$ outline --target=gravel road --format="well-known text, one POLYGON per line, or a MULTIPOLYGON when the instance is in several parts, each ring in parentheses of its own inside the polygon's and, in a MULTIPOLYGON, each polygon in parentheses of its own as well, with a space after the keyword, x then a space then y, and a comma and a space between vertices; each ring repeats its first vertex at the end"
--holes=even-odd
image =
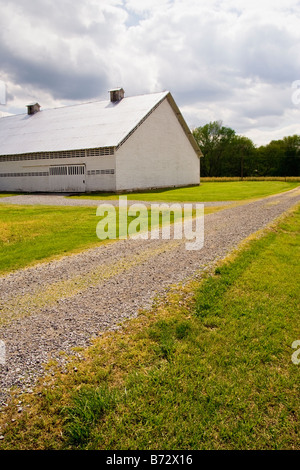
MULTIPOLYGON (((110 199, 112 200, 105 199, 101 200, 97 199, 88 199, 70 198, 66 193, 62 194, 52 193, 47 194, 35 194, 21 195, 11 196, 0 198, 0 204, 34 205, 66 206, 72 206, 93 207, 103 203, 107 203, 113 205, 119 205, 119 199, 110 199)), ((220 205, 230 205, 235 201, 213 201, 203 203, 208 207, 220 205)), ((146 204, 144 205, 148 206, 152 203, 148 201, 132 200, 128 200, 128 204, 139 203, 146 204)))
MULTIPOLYGON (((9 398, 9 391, 12 385, 28 391, 34 384, 37 377, 43 374, 43 364, 51 358, 60 358, 60 351, 71 352, 73 347, 89 345, 91 338, 98 336, 102 331, 117 329, 123 320, 136 316, 140 308, 150 308, 156 295, 162 295, 172 285, 189 280, 195 276, 200 277, 203 271, 225 256, 245 238, 265 226, 300 201, 300 187, 291 191, 242 205, 233 205, 221 211, 205 216, 205 238, 204 247, 200 250, 186 250, 186 240, 151 240, 131 239, 112 242, 84 252, 25 269, 0 277, 0 311, 3 325, 0 329, 0 340, 5 346, 5 363, 0 366, 0 404, 9 398)), ((22 203, 32 201, 33 196, 22 196, 22 203)), ((3 204, 6 199, 14 199, 15 204, 20 196, 0 199, 3 204)), ((62 196, 53 196, 64 204, 62 196)))

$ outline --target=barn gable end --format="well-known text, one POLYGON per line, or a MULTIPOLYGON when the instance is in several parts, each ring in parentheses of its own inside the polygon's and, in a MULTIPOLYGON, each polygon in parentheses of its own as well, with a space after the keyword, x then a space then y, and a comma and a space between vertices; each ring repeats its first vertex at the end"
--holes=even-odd
POLYGON ((140 123, 130 137, 116 151, 116 191, 125 191, 130 184, 131 190, 165 187, 196 185, 200 184, 200 159, 201 153, 192 143, 191 137, 185 130, 185 123, 174 111, 173 104, 167 97, 158 104, 148 117, 140 123))

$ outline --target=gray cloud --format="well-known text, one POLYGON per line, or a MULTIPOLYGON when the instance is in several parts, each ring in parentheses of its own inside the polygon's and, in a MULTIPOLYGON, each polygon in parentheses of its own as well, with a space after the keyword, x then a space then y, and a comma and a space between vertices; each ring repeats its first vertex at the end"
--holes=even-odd
POLYGON ((108 78, 106 74, 104 64, 100 61, 93 61, 93 66, 92 70, 80 67, 80 59, 77 67, 69 63, 68 59, 58 64, 54 57, 48 58, 43 56, 37 61, 34 57, 30 58, 25 58, 12 54, 8 51, 2 51, 0 55, 1 64, 5 67, 6 72, 10 74, 18 85, 24 87, 27 85, 50 92, 55 99, 70 100, 82 100, 91 99, 100 95, 104 88, 108 87, 108 78))
POLYGON ((237 57, 240 68, 244 76, 256 76, 269 83, 290 83, 294 76, 298 76, 299 64, 298 54, 295 54, 295 45, 299 43, 299 39, 291 34, 286 30, 270 24, 254 25, 240 38, 239 43, 237 57))
POLYGON ((9 91, 8 110, 22 109, 33 91, 47 94, 49 104, 97 99, 112 86, 123 86, 127 94, 143 93, 168 89, 186 112, 190 123, 195 125, 221 118, 225 123, 245 132, 263 128, 263 120, 275 129, 293 127, 300 114, 297 109, 292 113, 289 87, 293 81, 299 79, 299 13, 296 0, 285 0, 284 5, 278 0, 254 0, 248 5, 239 0, 188 0, 184 2, 167 0, 104 0, 82 0, 76 3, 69 0, 0 0, 0 79, 7 78, 9 91))

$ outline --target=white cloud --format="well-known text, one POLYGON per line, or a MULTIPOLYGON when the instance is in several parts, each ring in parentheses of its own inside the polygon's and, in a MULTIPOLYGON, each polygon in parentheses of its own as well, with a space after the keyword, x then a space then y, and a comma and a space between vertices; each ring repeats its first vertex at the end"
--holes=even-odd
POLYGON ((299 33, 300 8, 297 0, 256 0, 249 2, 238 0, 153 0, 84 0, 80 2, 39 0, 0 0, 0 39, 2 47, 0 54, 0 80, 5 78, 9 94, 7 112, 21 111, 34 93, 46 107, 77 101, 106 97, 108 87, 123 86, 127 95, 169 89, 183 111, 188 123, 193 126, 220 119, 238 132, 256 136, 261 141, 263 135, 280 134, 282 129, 295 129, 299 120, 299 110, 291 101, 291 84, 300 78, 299 33))
POLYGON ((153 10, 164 10, 169 7, 172 3, 172 0, 125 0, 125 8, 137 14, 143 14, 147 12, 153 12, 153 10))

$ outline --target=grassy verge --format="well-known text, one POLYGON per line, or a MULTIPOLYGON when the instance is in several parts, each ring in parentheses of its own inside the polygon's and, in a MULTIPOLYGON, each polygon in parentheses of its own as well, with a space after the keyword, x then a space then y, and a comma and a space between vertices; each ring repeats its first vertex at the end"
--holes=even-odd
POLYGON ((239 181, 277 181, 296 182, 300 182, 300 176, 278 177, 267 176, 263 177, 255 176, 257 177, 243 177, 243 179, 240 178, 242 177, 201 177, 201 181, 204 182, 220 182, 239 181))
POLYGON ((0 419, 1 433, 6 432, 0 446, 4 449, 158 449, 300 449, 299 420, 299 392, 300 366, 292 362, 292 342, 300 339, 299 304, 300 207, 258 236, 254 236, 223 262, 201 282, 195 281, 185 286, 175 286, 164 301, 158 301, 152 312, 143 312, 117 332, 105 334, 88 349, 79 351, 63 372, 54 364, 50 365, 49 374, 34 392, 22 398, 23 412, 18 414, 15 403, 8 407, 0 419))
POLYGON ((6 197, 10 197, 14 196, 21 195, 21 193, 0 193, 0 198, 6 197))
MULTIPOLYGON (((264 197, 289 190, 299 186, 299 182, 273 181, 231 181, 220 184, 217 182, 205 182, 199 186, 180 188, 160 189, 142 192, 126 193, 128 200, 136 200, 153 201, 162 200, 167 202, 178 201, 189 201, 193 202, 198 201, 204 202, 217 201, 239 201, 247 199, 258 198, 264 197)), ((117 199, 118 195, 110 193, 92 193, 73 196, 69 197, 89 199, 117 199)))

